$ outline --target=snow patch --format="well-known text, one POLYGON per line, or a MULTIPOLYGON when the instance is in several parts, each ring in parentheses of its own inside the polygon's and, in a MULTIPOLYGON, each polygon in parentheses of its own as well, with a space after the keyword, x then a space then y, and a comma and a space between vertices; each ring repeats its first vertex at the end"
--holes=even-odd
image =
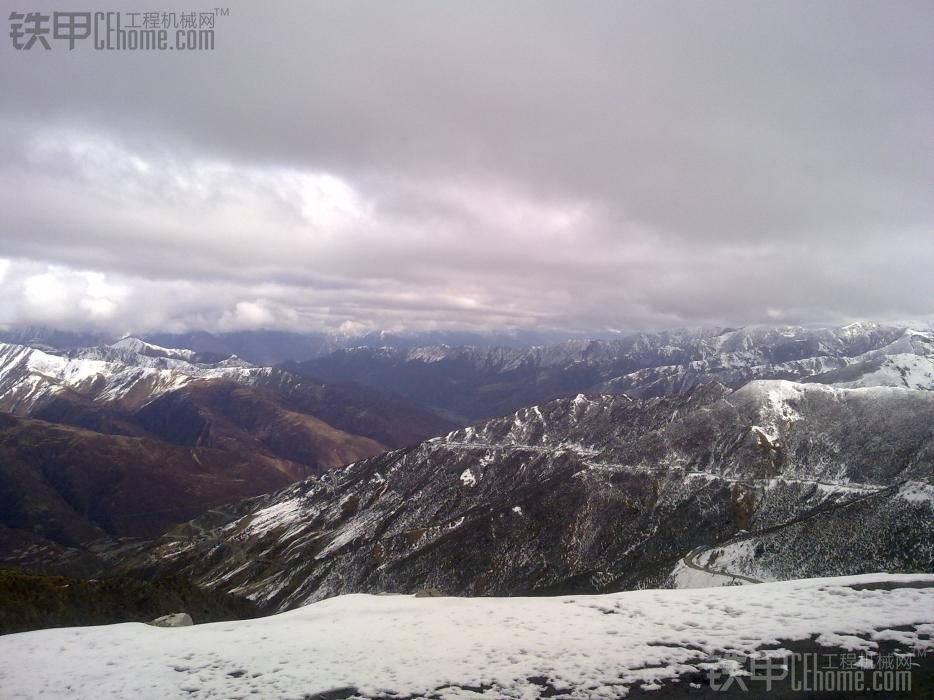
POLYGON ((934 506, 934 485, 916 481, 907 481, 901 487, 898 492, 898 496, 910 502, 917 503, 927 503, 934 506))

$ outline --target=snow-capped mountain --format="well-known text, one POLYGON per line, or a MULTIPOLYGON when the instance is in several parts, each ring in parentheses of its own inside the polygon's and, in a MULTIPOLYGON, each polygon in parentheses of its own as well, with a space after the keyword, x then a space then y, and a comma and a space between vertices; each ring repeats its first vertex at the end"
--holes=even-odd
POLYGON ((234 357, 212 362, 201 362, 194 351, 161 348, 133 338, 125 338, 111 345, 90 347, 56 354, 24 345, 0 344, 0 410, 20 415, 30 415, 57 396, 68 395, 99 402, 118 402, 126 408, 137 408, 167 392, 181 388, 195 379, 227 379, 243 383, 255 383, 257 376, 270 373, 268 368, 257 368, 234 357))
POLYGON ((598 592, 677 583, 677 571, 708 550, 760 534, 789 533, 795 546, 752 548, 762 562, 757 579, 889 570, 934 571, 934 488, 934 392, 885 387, 850 389, 782 381, 754 381, 738 390, 708 383, 681 397, 635 399, 625 395, 595 395, 561 399, 380 456, 215 513, 205 521, 194 521, 130 564, 130 569, 186 575, 208 587, 242 594, 279 611, 344 592, 413 591, 430 586, 449 594, 486 595, 598 592))
POLYGON ((290 367, 296 371, 330 381, 351 380, 392 391, 468 424, 573 393, 625 393, 641 397, 678 395, 702 383, 715 381, 735 389, 754 379, 804 380, 860 386, 887 385, 934 389, 934 331, 860 323, 839 328, 823 329, 758 327, 637 334, 616 340, 570 341, 556 345, 526 347, 463 347, 437 346, 403 349, 388 347, 356 347, 290 367))

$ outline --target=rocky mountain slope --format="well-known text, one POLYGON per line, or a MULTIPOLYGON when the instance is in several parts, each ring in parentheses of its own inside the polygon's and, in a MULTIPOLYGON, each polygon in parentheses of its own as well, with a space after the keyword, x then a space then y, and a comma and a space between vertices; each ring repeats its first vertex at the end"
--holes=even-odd
POLYGON ((849 385, 887 385, 934 389, 934 332, 903 327, 889 327, 872 324, 853 324, 840 328, 821 329, 760 327, 636 334, 615 340, 571 341, 557 345, 526 347, 438 346, 407 349, 365 346, 343 350, 313 360, 288 366, 295 371, 327 381, 352 381, 392 391, 428 407, 442 411, 463 424, 483 420, 558 397, 579 393, 626 393, 637 397, 668 396, 684 393, 698 384, 715 381, 735 389, 754 379, 810 380, 835 384, 842 375, 849 385))
POLYGON ((128 564, 129 571, 185 575, 210 588, 241 594, 283 610, 343 592, 410 591, 430 587, 459 596, 601 592, 666 584, 686 554, 728 545, 757 533, 794 532, 793 545, 753 547, 772 579, 811 574, 847 574, 881 570, 934 571, 934 487, 934 393, 900 388, 840 389, 816 383, 755 381, 735 391, 718 384, 703 384, 684 396, 638 399, 623 395, 584 395, 555 401, 360 462, 269 495, 221 509, 174 532, 128 564))

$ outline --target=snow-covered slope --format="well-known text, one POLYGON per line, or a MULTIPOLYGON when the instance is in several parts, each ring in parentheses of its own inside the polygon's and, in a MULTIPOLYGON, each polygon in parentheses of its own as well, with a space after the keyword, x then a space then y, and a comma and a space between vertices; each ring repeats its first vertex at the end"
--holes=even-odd
POLYGON ((845 370, 814 377, 814 381, 828 382, 840 387, 860 387, 883 386, 902 387, 929 391, 934 390, 934 355, 921 355, 905 353, 899 353, 852 365, 845 370))
POLYGON ((127 336, 103 348, 115 351, 135 355, 176 359, 191 362, 197 358, 198 353, 189 349, 166 348, 152 344, 131 336, 127 336))
POLYGON ((921 487, 934 476, 934 393, 894 388, 843 389, 817 384, 760 380, 734 392, 717 385, 704 385, 685 397, 635 400, 625 396, 579 396, 538 406, 405 449, 393 451, 228 510, 226 519, 195 526, 195 537, 169 537, 130 566, 188 576, 208 586, 240 593, 280 610, 341 593, 387 590, 407 592, 430 585, 448 593, 482 595, 608 591, 662 584, 682 557, 696 548, 718 546, 747 531, 802 530, 796 547, 776 551, 776 578, 889 570, 934 570, 934 512, 921 487))
MULTIPOLYGON (((814 579, 746 587, 682 591, 645 590, 610 595, 539 598, 427 598, 349 595, 267 618, 166 629, 132 623, 96 627, 47 630, 0 637, 0 686, 4 698, 25 700, 39 697, 102 698, 370 698, 374 697, 491 698, 615 698, 635 688, 653 690, 679 681, 685 692, 709 685, 708 673, 722 685, 728 673, 746 674, 747 657, 783 659, 805 642, 815 651, 852 654, 862 670, 884 667, 877 654, 898 652, 918 658, 934 646, 934 576, 877 574, 833 579, 814 579)), ((752 698, 765 691, 764 681, 746 678, 752 698)))

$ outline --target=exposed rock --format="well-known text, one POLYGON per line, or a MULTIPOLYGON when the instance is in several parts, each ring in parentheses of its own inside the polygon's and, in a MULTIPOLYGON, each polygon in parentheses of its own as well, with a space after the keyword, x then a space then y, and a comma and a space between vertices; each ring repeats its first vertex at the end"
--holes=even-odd
POLYGON ((183 627, 193 625, 193 621, 190 614, 183 612, 164 615, 153 620, 147 624, 158 627, 183 627))

